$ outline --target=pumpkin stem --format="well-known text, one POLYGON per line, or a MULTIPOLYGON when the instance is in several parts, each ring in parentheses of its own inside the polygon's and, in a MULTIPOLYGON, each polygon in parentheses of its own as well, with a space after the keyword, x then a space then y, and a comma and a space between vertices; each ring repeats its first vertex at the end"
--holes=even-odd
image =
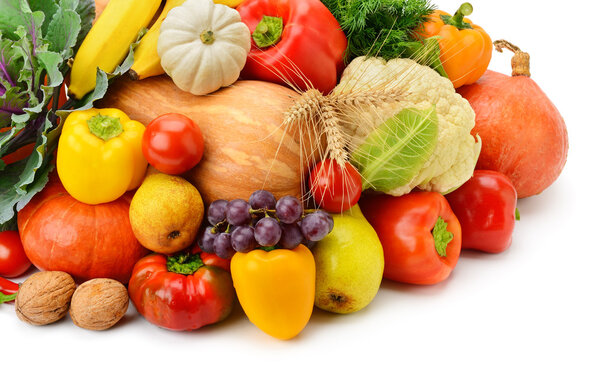
POLYGON ((200 36, 200 40, 205 44, 210 45, 214 43, 215 41, 214 33, 213 32, 209 30, 210 31, 204 31, 200 36))
POLYGON ((528 53, 521 51, 521 49, 515 45, 505 40, 498 40, 493 42, 496 50, 502 53, 504 48, 505 48, 514 53, 514 55, 511 60, 512 72, 512 76, 523 76, 530 77, 530 56, 528 53))

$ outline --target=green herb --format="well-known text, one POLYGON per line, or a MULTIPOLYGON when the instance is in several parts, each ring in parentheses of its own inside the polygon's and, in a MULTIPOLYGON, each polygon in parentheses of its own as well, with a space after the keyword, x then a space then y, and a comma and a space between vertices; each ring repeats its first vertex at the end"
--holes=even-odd
POLYGON ((98 70, 97 86, 94 91, 79 102, 69 101, 61 108, 57 108, 61 87, 69 70, 68 62, 74 55, 90 29, 95 15, 95 0, 0 0, 0 129, 7 129, 0 131, 0 158, 10 154, 28 144, 34 144, 34 150, 26 159, 7 165, 0 160, 0 229, 13 227, 17 211, 23 208, 47 183, 49 173, 53 168, 53 152, 57 145, 61 129, 57 116, 65 116, 72 110, 90 108, 95 100, 102 98, 106 92, 109 79, 128 70, 133 62, 133 48, 121 67, 111 74, 98 70))
POLYGON ((437 143, 438 123, 435 107, 433 105, 429 110, 420 111, 413 109, 406 109, 386 121, 369 134, 366 140, 352 155, 352 161, 363 177, 363 189, 372 189, 385 192, 410 183, 433 153, 437 143))
POLYGON ((418 35, 416 31, 425 22, 433 11, 434 7, 429 0, 322 0, 339 22, 348 39, 347 61, 359 56, 378 56, 387 60, 400 57, 411 58, 421 63, 432 67, 445 76, 444 72, 439 61, 439 43, 425 43, 418 35))

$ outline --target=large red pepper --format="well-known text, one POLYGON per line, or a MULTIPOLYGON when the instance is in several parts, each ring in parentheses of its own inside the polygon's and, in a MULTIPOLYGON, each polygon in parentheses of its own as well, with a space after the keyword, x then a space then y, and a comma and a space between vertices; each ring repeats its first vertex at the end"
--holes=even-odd
POLYGON ((376 231, 383 246, 384 252, 384 277, 395 281, 416 284, 436 284, 446 279, 455 267, 461 251, 461 226, 443 195, 433 192, 418 192, 398 197, 383 195, 375 195, 365 196, 359 203, 364 215, 376 231))
POLYGON ((249 28, 253 36, 252 47, 242 74, 243 78, 274 82, 285 85, 289 82, 303 91, 314 87, 326 95, 337 85, 337 80, 344 67, 343 61, 347 45, 347 40, 336 19, 319 0, 246 0, 237 9, 243 21, 249 28))
POLYGON ((140 314, 155 325, 175 331, 192 330, 224 320, 230 313, 233 305, 235 293, 231 275, 219 265, 207 265, 214 262, 212 257, 204 257, 204 263, 199 253, 190 254, 178 254, 168 257, 161 254, 155 254, 143 258, 135 265, 129 285, 129 293, 132 301, 140 314))
POLYGON ((446 196, 462 227, 462 249, 475 249, 491 253, 498 253, 504 251, 510 246, 515 223, 517 196, 516 189, 508 178, 499 172, 483 170, 476 170, 472 178, 455 191, 446 196))

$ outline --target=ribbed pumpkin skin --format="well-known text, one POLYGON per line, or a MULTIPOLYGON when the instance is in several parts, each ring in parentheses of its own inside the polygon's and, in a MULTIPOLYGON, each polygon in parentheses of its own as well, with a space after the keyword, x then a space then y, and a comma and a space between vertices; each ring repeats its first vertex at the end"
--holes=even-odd
POLYGON ((43 270, 68 272, 78 283, 95 278, 111 278, 126 284, 129 280, 133 267, 138 260, 147 254, 147 250, 142 247, 134 236, 129 220, 129 206, 130 198, 126 195, 113 202, 99 205, 87 205, 72 198, 62 186, 57 176, 53 175, 45 189, 34 197, 29 204, 18 213, 18 228, 26 255, 37 268, 43 270))
MULTIPOLYGON (((304 163, 305 169, 302 175, 300 165, 300 140, 298 128, 282 128, 285 113, 300 95, 289 89, 272 83, 256 81, 238 81, 233 85, 206 96, 196 96, 178 89, 168 76, 158 76, 135 82, 121 80, 114 83, 99 106, 119 108, 132 118, 146 125, 155 118, 166 113, 178 113, 188 116, 200 127, 205 141, 203 160, 185 176, 199 190, 206 205, 217 199, 248 199, 253 191, 260 189, 270 190, 277 197, 288 195, 301 196, 301 180, 308 175, 309 160, 304 163)), ((312 144, 305 130, 305 148, 312 144)), ((308 148, 303 155, 311 153, 308 148)))
POLYGON ((559 176, 566 162, 568 149, 568 137, 565 123, 558 110, 535 82, 530 78, 523 76, 512 77, 489 70, 474 84, 461 87, 457 91, 470 102, 476 114, 476 125, 471 134, 480 134, 483 146, 476 169, 494 170, 507 175, 517 190, 519 199, 538 194, 551 185, 559 176))

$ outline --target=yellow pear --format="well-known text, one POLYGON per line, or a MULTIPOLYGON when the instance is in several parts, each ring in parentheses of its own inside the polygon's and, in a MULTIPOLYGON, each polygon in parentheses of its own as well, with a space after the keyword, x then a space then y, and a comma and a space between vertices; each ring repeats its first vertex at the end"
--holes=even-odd
POLYGON ((135 194, 131 202, 129 214, 133 232, 140 243, 148 249, 160 253, 171 254, 184 249, 194 242, 204 214, 204 205, 200 194, 194 186, 181 177, 158 173, 149 173, 140 187, 135 194))
POLYGON ((375 231, 362 214, 358 204, 342 214, 332 215, 334 222, 333 231, 316 245, 313 251, 316 264, 316 284, 315 305, 324 310, 342 314, 354 312, 362 309, 370 303, 378 292, 383 277, 384 261, 383 248, 375 231))

